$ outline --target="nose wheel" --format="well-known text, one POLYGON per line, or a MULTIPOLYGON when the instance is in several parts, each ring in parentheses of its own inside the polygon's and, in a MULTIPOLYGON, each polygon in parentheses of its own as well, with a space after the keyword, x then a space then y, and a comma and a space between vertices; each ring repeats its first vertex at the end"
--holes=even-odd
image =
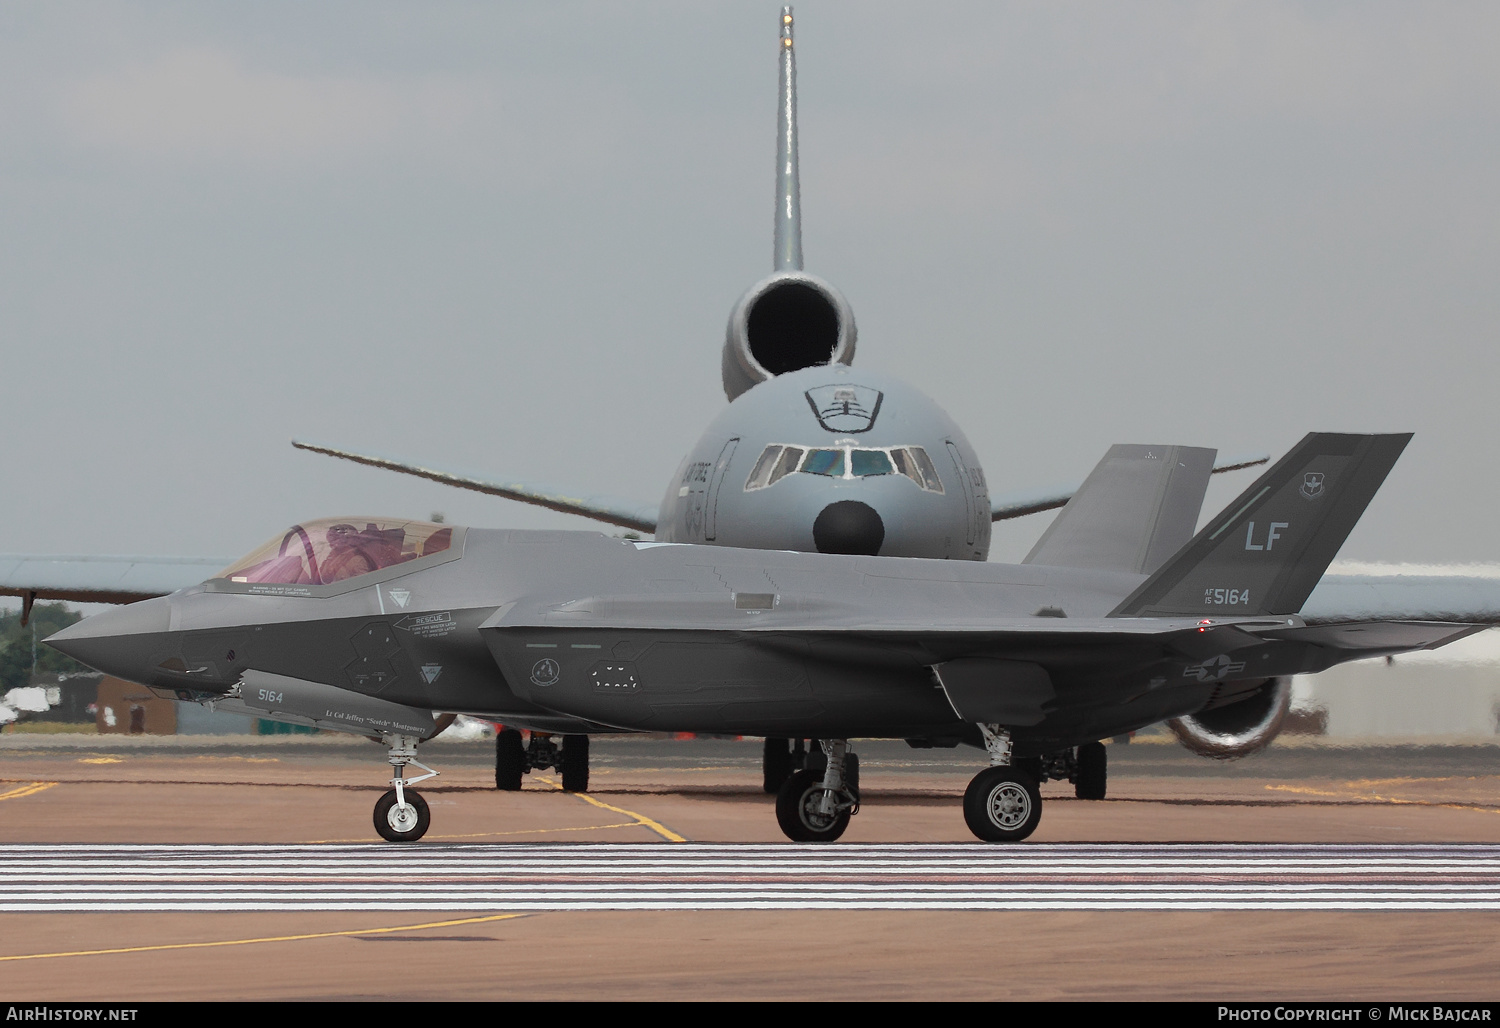
POLYGON ((425 834, 430 824, 430 809, 424 798, 413 790, 403 790, 405 802, 401 802, 396 789, 392 788, 382 795, 375 805, 373 821, 375 829, 385 840, 395 842, 409 842, 418 840, 425 834))
POLYGON ((392 787, 382 795, 375 805, 373 816, 374 827, 381 837, 391 842, 415 842, 424 836, 430 824, 430 811, 425 799, 408 787, 436 776, 438 773, 416 759, 417 737, 402 735, 382 736, 389 750, 388 759, 393 768, 392 787), (403 777, 407 764, 414 764, 427 773, 410 779, 403 777))

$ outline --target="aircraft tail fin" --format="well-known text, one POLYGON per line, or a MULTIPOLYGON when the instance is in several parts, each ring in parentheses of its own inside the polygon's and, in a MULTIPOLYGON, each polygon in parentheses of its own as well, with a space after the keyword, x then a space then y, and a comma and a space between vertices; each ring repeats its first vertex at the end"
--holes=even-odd
POLYGON ((1034 546, 1022 563, 1101 569, 1148 574, 1156 570, 1192 538, 1217 453, 1208 448, 1117 444, 1111 448, 1034 546))
POLYGON ((1111 616, 1214 616, 1292 614, 1301 608, 1411 438, 1411 434, 1368 435, 1310 433, 1111 612, 1111 616))
POLYGON ((795 65, 792 7, 784 6, 781 13, 777 161, 777 205, 774 236, 774 268, 776 272, 803 271, 800 214, 800 190, 797 142, 795 65))

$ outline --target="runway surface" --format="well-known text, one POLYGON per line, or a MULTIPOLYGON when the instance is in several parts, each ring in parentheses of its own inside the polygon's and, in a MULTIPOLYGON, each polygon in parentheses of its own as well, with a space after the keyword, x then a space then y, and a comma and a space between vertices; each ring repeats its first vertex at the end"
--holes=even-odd
POLYGON ((973 845, 465 845, 298 846, 15 845, 0 847, 0 912, 280 911, 915 910, 1308 910, 1391 911, 1500 909, 1500 845, 1028 845, 1002 848, 973 845))

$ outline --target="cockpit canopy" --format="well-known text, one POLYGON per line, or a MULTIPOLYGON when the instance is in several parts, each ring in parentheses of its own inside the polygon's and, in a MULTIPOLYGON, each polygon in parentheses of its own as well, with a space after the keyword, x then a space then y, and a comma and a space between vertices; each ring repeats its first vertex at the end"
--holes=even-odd
POLYGON ((329 585, 447 550, 452 545, 453 527, 432 522, 364 517, 325 518, 297 525, 272 539, 216 576, 239 583, 329 585))
POLYGON ((788 475, 796 472, 846 479, 895 474, 909 478, 925 491, 943 494, 944 488, 926 451, 922 446, 868 447, 841 445, 818 447, 771 444, 764 449, 747 479, 744 490, 748 492, 769 487, 788 475))

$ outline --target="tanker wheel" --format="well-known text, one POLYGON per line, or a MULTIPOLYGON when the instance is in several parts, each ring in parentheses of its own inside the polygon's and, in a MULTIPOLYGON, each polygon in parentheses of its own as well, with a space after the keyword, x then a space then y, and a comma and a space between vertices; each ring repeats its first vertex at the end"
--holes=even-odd
POLYGON ((1075 794, 1077 798, 1088 800, 1102 800, 1106 797, 1107 779, 1107 751, 1102 742, 1090 742, 1079 746, 1077 752, 1077 775, 1075 783, 1075 794))
POLYGON ((792 754, 789 748, 789 739, 768 737, 764 740, 763 755, 763 791, 769 794, 776 795, 792 771, 792 754))
POLYGON ((561 756, 561 777, 563 790, 569 792, 586 792, 589 784, 589 735, 564 735, 561 756))
POLYGON ((522 779, 527 767, 526 755, 520 731, 509 728, 502 728, 496 735, 495 770, 495 788, 506 791, 519 791, 522 787, 522 779))

